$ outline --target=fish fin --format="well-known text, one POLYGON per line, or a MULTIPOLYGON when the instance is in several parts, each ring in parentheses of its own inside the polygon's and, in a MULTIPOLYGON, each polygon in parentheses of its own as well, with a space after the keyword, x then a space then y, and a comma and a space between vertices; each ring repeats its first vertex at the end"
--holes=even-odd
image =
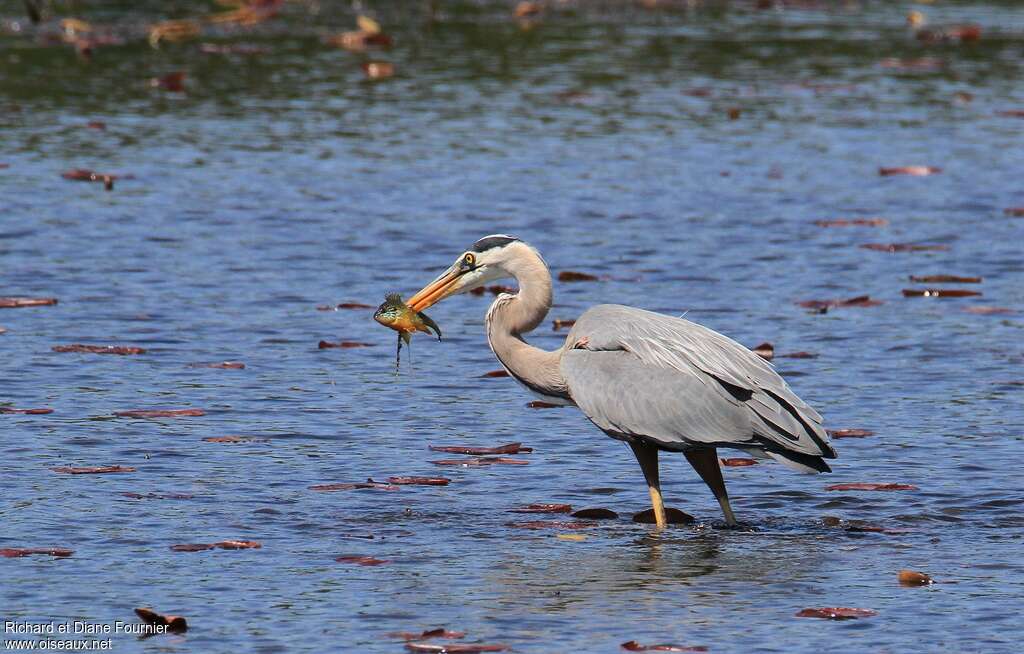
POLYGON ((411 343, 411 337, 409 333, 407 332, 399 332, 400 338, 407 344, 405 345, 410 345, 411 343))
POLYGON ((399 293, 390 293, 385 296, 386 303, 391 304, 403 304, 401 296, 399 293))
POLYGON ((421 312, 417 312, 419 316, 427 327, 433 329, 437 336, 440 342, 442 336, 441 331, 437 324, 425 314, 421 312))

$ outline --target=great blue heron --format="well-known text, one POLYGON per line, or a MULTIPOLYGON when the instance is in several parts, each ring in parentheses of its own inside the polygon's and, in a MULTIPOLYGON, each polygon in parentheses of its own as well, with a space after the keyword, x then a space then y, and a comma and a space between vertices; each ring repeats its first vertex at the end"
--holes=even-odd
POLYGON ((621 305, 597 305, 578 318, 562 347, 550 353, 530 345, 521 337, 541 324, 552 304, 552 279, 544 260, 534 248, 513 236, 493 235, 480 239, 441 275, 408 300, 408 306, 420 312, 443 299, 504 278, 516 278, 519 292, 499 294, 486 314, 487 337, 494 354, 513 378, 547 402, 576 406, 608 436, 628 443, 640 464, 649 489, 657 526, 664 527, 666 520, 659 479, 658 451, 681 451, 717 498, 728 526, 736 525, 717 457, 718 446, 744 450, 756 456, 773 458, 802 472, 830 472, 823 458, 836 458, 818 413, 794 394, 769 363, 740 344, 712 330, 686 320, 621 305))

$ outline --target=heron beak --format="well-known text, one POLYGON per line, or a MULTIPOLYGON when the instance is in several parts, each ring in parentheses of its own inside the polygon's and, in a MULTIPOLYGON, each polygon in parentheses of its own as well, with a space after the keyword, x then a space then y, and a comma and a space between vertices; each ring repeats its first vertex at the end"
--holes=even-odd
POLYGON ((460 287, 460 281, 463 271, 453 266, 410 298, 406 303, 409 307, 418 312, 426 309, 443 299, 456 293, 460 287))

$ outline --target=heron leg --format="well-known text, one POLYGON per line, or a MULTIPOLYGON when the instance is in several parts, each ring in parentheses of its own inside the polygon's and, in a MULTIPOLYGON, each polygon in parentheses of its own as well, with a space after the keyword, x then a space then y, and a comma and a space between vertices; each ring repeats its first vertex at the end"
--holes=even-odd
POLYGON ((734 527, 737 523, 729 502, 728 496, 718 460, 716 448, 688 450, 684 453, 691 466, 695 469, 714 494, 720 505, 727 525, 734 527))
POLYGON ((629 443, 639 463, 649 488, 649 492, 656 522, 658 528, 664 528, 667 524, 666 516, 660 486, 657 448, 642 441, 638 440, 629 443))

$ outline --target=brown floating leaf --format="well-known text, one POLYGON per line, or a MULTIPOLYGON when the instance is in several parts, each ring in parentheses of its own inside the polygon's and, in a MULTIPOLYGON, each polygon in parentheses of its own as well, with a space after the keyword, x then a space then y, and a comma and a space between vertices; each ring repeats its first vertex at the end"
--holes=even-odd
POLYGON ((1013 207, 1004 209, 1004 214, 1008 216, 1019 217, 1024 217, 1024 207, 1013 207))
POLYGON ((370 556, 350 555, 343 555, 335 559, 336 562, 354 564, 362 566, 375 566, 390 563, 390 561, 378 559, 370 556))
POLYGON ((898 576, 898 580, 901 585, 908 586, 920 586, 929 585, 934 583, 933 579, 925 573, 907 569, 899 570, 898 576))
POLYGON ((428 448, 433 451, 473 455, 490 455, 511 454, 528 453, 533 451, 533 448, 524 446, 520 443, 516 442, 492 447, 484 447, 461 445, 428 445, 428 448))
POLYGON ((591 274, 573 271, 561 271, 558 275, 558 281, 564 282, 598 281, 596 280, 600 279, 596 276, 591 274))
POLYGON ((11 558, 23 557, 35 554, 43 554, 60 558, 69 557, 73 554, 73 550, 64 548, 5 548, 0 550, 0 556, 11 558))
POLYGON ((214 549, 214 544, 209 544, 196 543, 192 544, 178 544, 170 546, 170 550, 178 552, 191 552, 204 551, 214 549))
POLYGON ((981 296, 982 292, 959 289, 903 289, 902 293, 904 297, 968 297, 981 296))
POLYGON ((606 508, 585 508, 577 511, 571 514, 574 517, 582 519, 600 520, 605 519, 618 519, 619 515, 615 512, 606 508))
POLYGON ((553 504, 535 503, 521 507, 510 509, 509 512, 524 513, 569 513, 573 510, 570 504, 553 504))
POLYGON ((876 491, 918 490, 918 487, 910 484, 892 483, 844 483, 827 486, 825 491, 849 491, 853 490, 876 491))
POLYGON ((981 35, 981 27, 978 25, 956 25, 934 29, 921 29, 916 34, 917 39, 927 43, 950 42, 971 42, 979 40, 981 35))
POLYGON ((443 628, 437 628, 426 630, 420 633, 408 632, 390 632, 385 635, 389 638, 393 638, 407 641, 426 640, 434 638, 457 639, 465 637, 466 632, 449 631, 443 628))
POLYGON ((483 378, 496 378, 509 377, 510 375, 506 370, 502 369, 503 370, 496 370, 490 371, 480 376, 483 378))
POLYGON ((256 541, 234 540, 228 540, 219 542, 213 544, 213 546, 222 549, 229 550, 252 549, 259 549, 262 547, 260 543, 256 541))
POLYGON ((66 474, 96 474, 119 473, 135 472, 137 468, 117 465, 112 466, 90 467, 73 467, 63 466, 51 468, 55 472, 66 474))
POLYGON ((774 347, 772 343, 768 342, 764 342, 750 349, 756 354, 766 360, 771 361, 774 357, 774 347))
POLYGON ((540 400, 527 403, 528 408, 540 409, 557 408, 562 408, 562 405, 542 401, 538 401, 540 400))
POLYGON ((364 482, 323 484, 311 486, 308 488, 315 491, 324 492, 343 490, 364 489, 371 489, 389 491, 396 491, 400 488, 396 485, 373 481, 371 478, 364 482))
POLYGON ((576 320, 562 319, 555 319, 552 324, 553 331, 558 331, 564 328, 570 328, 575 324, 576 320))
POLYGON ((112 188, 113 182, 120 178, 130 179, 131 175, 118 175, 101 173, 86 169, 73 169, 62 173, 63 178, 73 181, 98 182, 102 182, 107 186, 112 188))
POLYGON ((448 643, 444 644, 434 644, 415 642, 407 642, 405 648, 413 652, 445 654, 480 654, 492 652, 501 652, 509 649, 508 645, 496 644, 448 643))
POLYGON ((343 348, 354 348, 373 347, 375 344, 369 343, 349 341, 333 342, 322 340, 318 344, 318 349, 343 348))
POLYGON ((934 244, 926 245, 902 243, 868 243, 860 246, 860 248, 878 251, 894 253, 899 252, 940 251, 949 251, 949 245, 934 244))
POLYGON ((877 612, 870 609, 839 607, 827 607, 825 608, 810 608, 804 609, 795 614, 798 617, 808 617, 830 619, 851 619, 877 616, 877 612))
POLYGON ((65 353, 69 352, 84 353, 124 355, 132 355, 145 354, 146 350, 143 348, 127 346, 100 346, 92 345, 75 344, 64 346, 53 346, 51 351, 65 353))
POLYGON ((862 295, 843 300, 842 299, 822 300, 812 300, 797 302, 798 306, 814 309, 845 308, 850 307, 871 307, 881 305, 882 301, 873 300, 867 295, 862 295))
POLYGON ((997 315, 1010 314, 1015 312, 1014 310, 1006 307, 988 306, 971 306, 964 308, 964 311, 979 315, 997 315))
POLYGON ((373 80, 391 78, 395 73, 394 65, 389 62, 375 61, 362 63, 362 68, 367 78, 373 80))
POLYGON ((444 486, 450 484, 450 479, 442 477, 403 476, 388 477, 388 483, 394 485, 421 485, 444 486))
POLYGON ((149 82, 150 87, 164 90, 172 92, 184 92, 185 88, 184 84, 186 77, 186 73, 181 71, 176 71, 160 77, 151 78, 149 82))
POLYGON ((732 467, 743 467, 757 465, 758 461, 751 458, 721 458, 720 461, 723 466, 732 467))
POLYGON ((799 351, 795 352, 787 353, 776 355, 776 358, 812 359, 818 358, 819 354, 803 351, 799 351))
POLYGON ((132 410, 116 412, 113 414, 118 417, 138 418, 145 419, 171 417, 192 417, 205 415, 205 411, 201 409, 172 409, 168 410, 132 410))
POLYGON ((53 413, 53 409, 49 408, 34 408, 24 409, 0 407, 0 414, 15 414, 38 415, 48 414, 53 413))
POLYGON ((576 530, 596 527, 597 525, 591 522, 573 521, 556 521, 534 520, 535 521, 508 522, 505 526, 513 528, 533 530, 551 529, 576 530))
POLYGON ((643 651, 687 652, 708 652, 707 646, 683 646, 672 644, 662 644, 644 645, 632 640, 621 644, 620 646, 623 650, 636 652, 643 651))
POLYGON ((888 225, 889 221, 883 218, 869 218, 865 219, 844 219, 818 220, 814 221, 814 224, 821 227, 834 227, 861 226, 880 227, 888 225))
POLYGON ((58 298, 39 298, 17 297, 0 297, 0 308, 19 308, 41 306, 50 306, 58 304, 58 298))
POLYGON ((183 633, 187 631, 188 627, 186 619, 182 616, 166 615, 159 614, 148 608, 136 608, 134 611, 138 617, 148 625, 165 628, 167 632, 174 633, 183 633))
POLYGON ((435 465, 448 466, 460 466, 471 467, 493 465, 497 464, 510 465, 528 465, 529 461, 500 457, 486 457, 462 459, 457 459, 435 460, 428 462, 435 465))
POLYGON ((269 439, 258 438, 234 435, 228 435, 226 436, 202 438, 204 442, 217 443, 247 443, 251 442, 258 443, 265 443, 270 442, 269 439))
POLYGON ((918 276, 912 275, 909 277, 910 281, 917 283, 969 283, 974 284, 983 282, 983 277, 976 277, 960 276, 939 274, 935 275, 918 276))
MULTIPOLYGON (((684 512, 678 509, 667 507, 665 509, 667 524, 690 524, 695 522, 695 518, 691 515, 684 512)), ((656 521, 653 508, 633 514, 632 521, 644 524, 656 524, 656 521)))
POLYGON ((224 361, 222 362, 192 363, 188 364, 188 367, 193 368, 203 368, 226 369, 243 369, 247 366, 242 362, 234 361, 224 361))
POLYGON ((830 437, 838 439, 843 438, 860 438, 872 436, 875 432, 870 430, 851 428, 849 429, 827 430, 825 431, 830 437))
POLYGON ((882 167, 878 169, 881 176, 906 175, 913 176, 927 176, 939 173, 943 170, 937 167, 928 166, 914 165, 915 166, 891 167, 882 167))

